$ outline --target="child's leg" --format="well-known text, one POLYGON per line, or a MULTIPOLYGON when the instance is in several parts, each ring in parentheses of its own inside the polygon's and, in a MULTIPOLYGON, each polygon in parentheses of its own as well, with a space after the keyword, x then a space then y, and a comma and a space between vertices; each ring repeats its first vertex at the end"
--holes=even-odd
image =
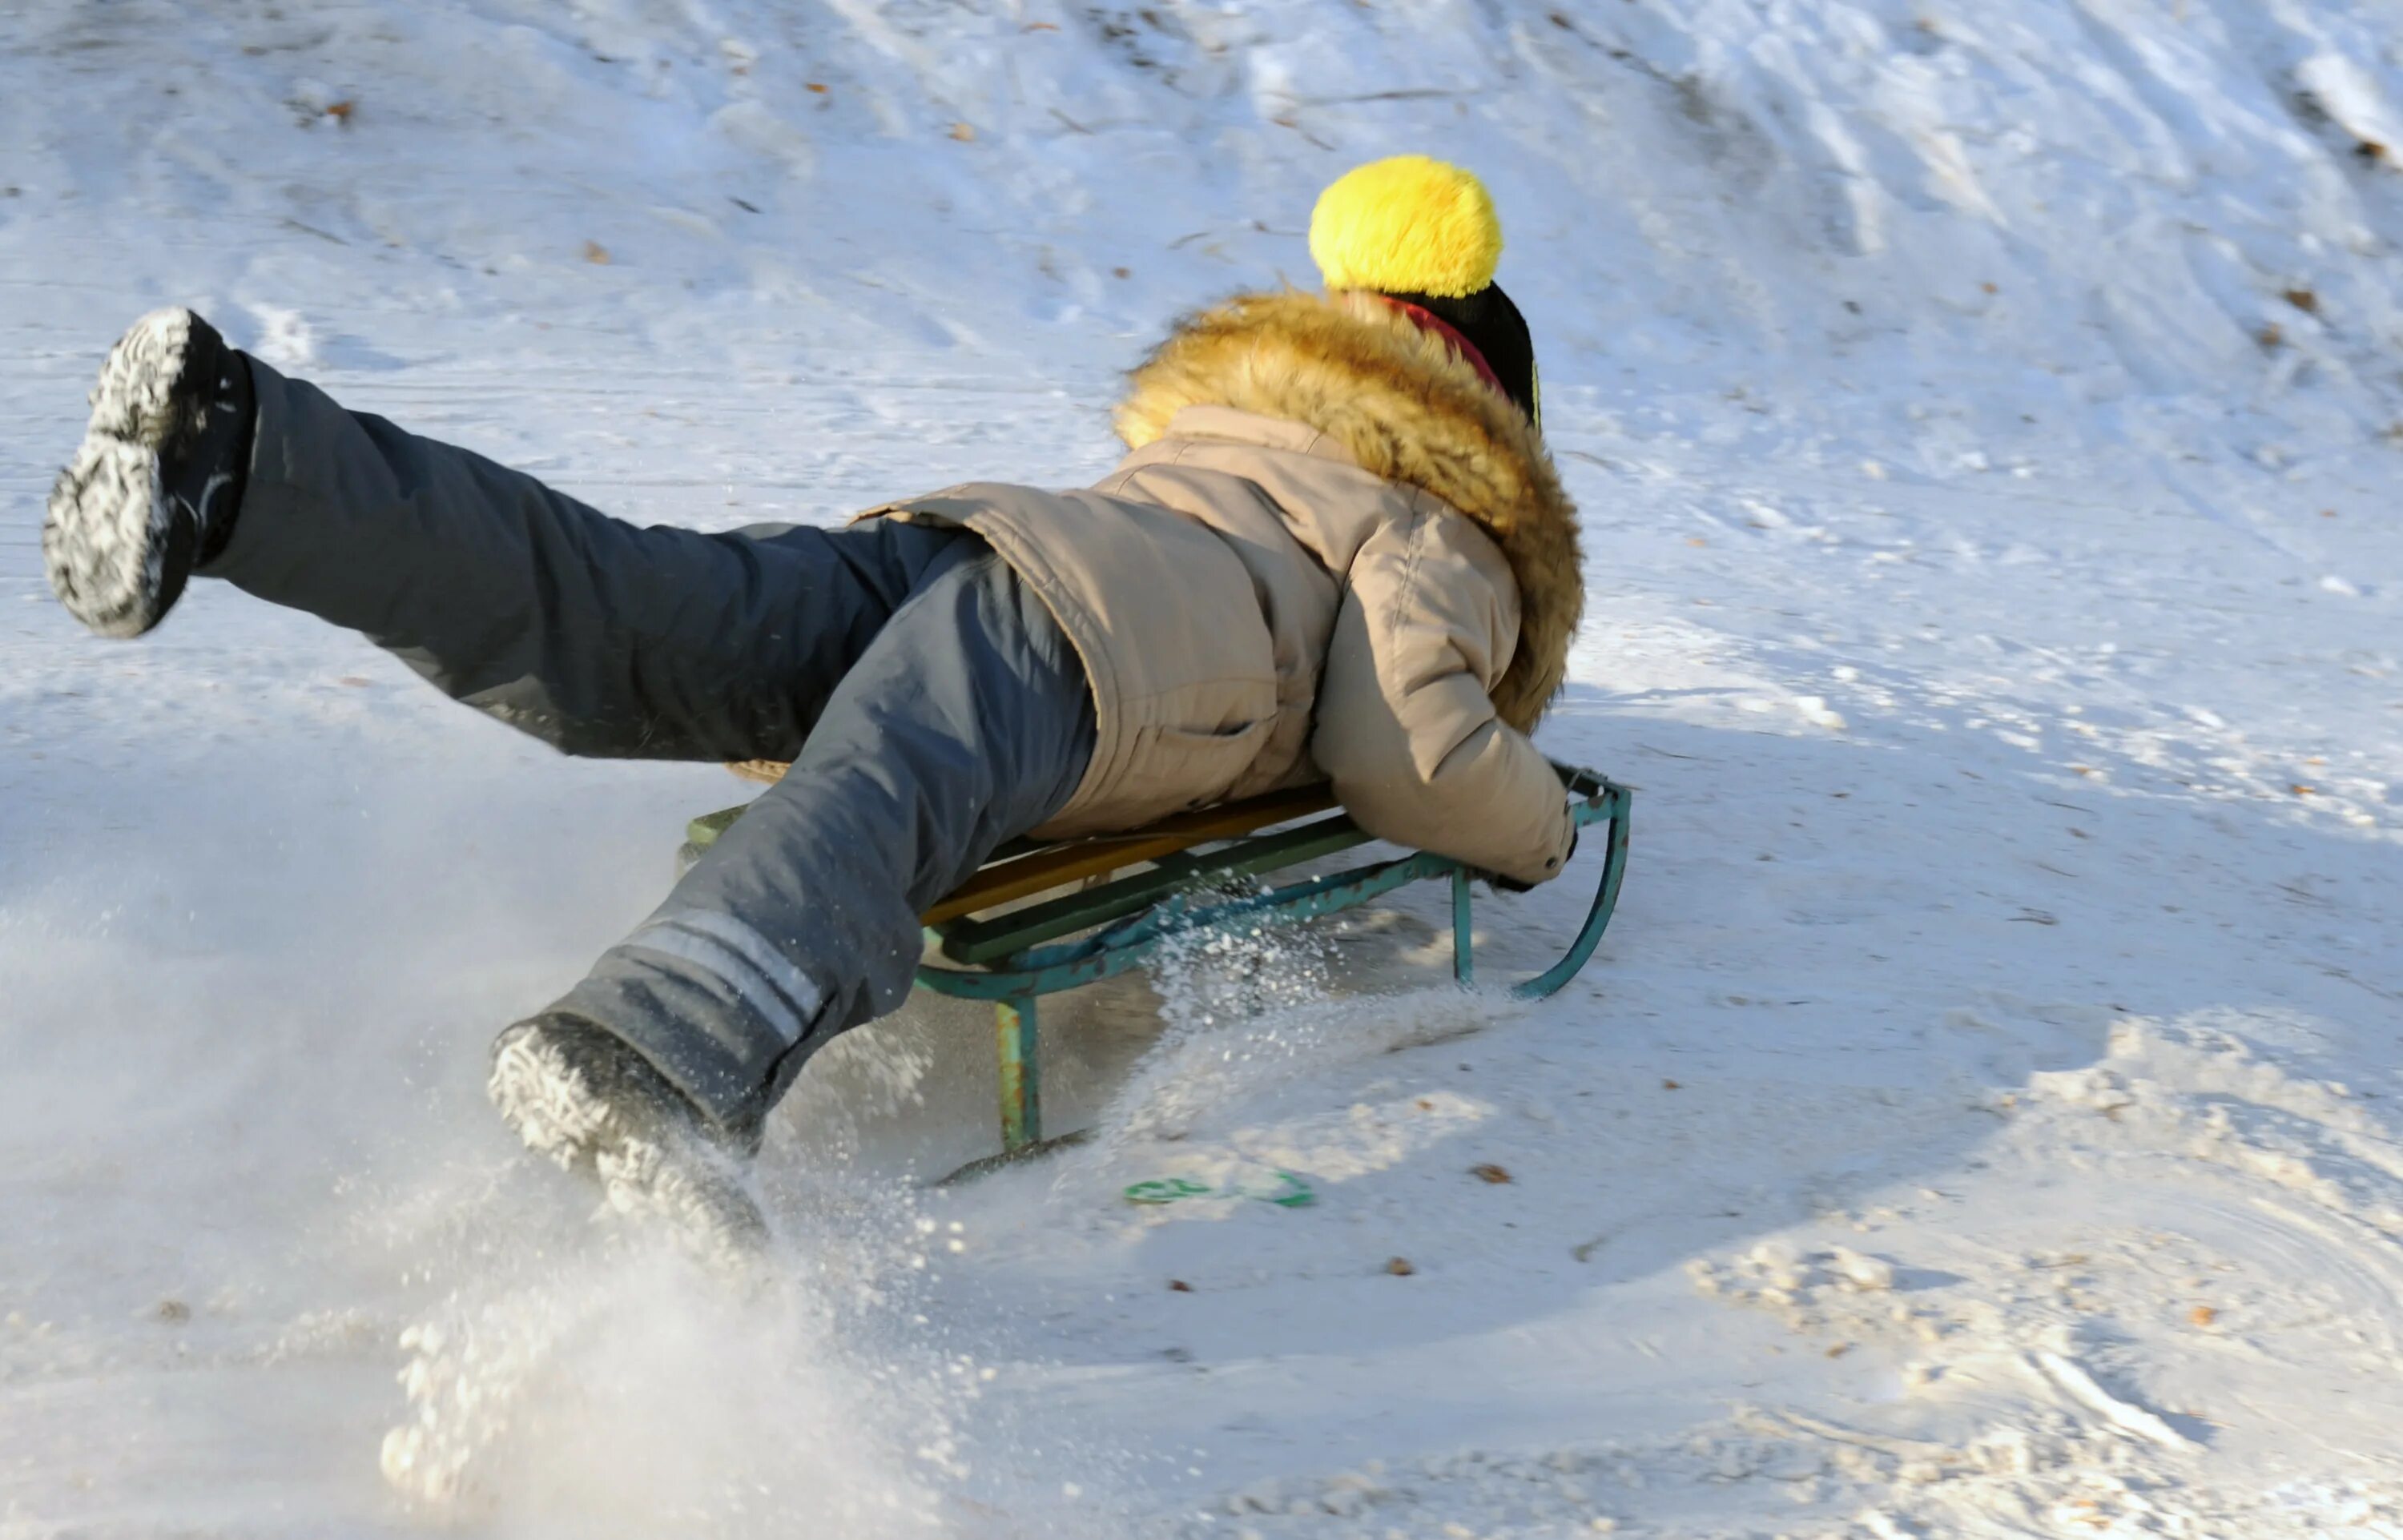
POLYGON ((952 534, 883 520, 842 531, 796 527, 723 534, 627 524, 472 452, 410 434, 380 417, 347 411, 314 387, 252 362, 257 422, 246 484, 229 545, 199 572, 366 634, 455 698, 574 754, 654 758, 792 758, 840 679, 952 534))
POLYGON ((553 1008, 600 1025, 632 1047, 736 1142, 747 1141, 809 1055, 841 1031, 896 1008, 908 994, 923 944, 918 914, 970 874, 1000 842, 1039 825, 1067 803, 1095 744, 1092 704, 1080 661, 1045 606, 982 542, 965 538, 946 551, 844 679, 789 774, 755 802, 646 921, 553 1008))

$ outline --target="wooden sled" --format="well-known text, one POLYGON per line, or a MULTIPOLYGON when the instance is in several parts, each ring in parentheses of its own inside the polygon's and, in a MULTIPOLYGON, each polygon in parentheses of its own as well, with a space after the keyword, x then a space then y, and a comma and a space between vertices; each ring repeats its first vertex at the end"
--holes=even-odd
MULTIPOLYGON (((1172 937, 1223 925, 1292 923, 1341 912, 1417 881, 1451 881, 1454 976, 1464 986, 1475 982, 1471 915, 1473 869, 1427 851, 1276 885, 1273 874, 1367 844, 1373 839, 1339 810, 1324 785, 1286 791, 1174 816, 1138 831, 1049 843, 1013 841, 923 918, 930 944, 947 964, 926 962, 916 970, 920 985, 951 996, 995 1003, 1001 1139, 1005 1158, 1044 1142, 1036 1000, 1141 966, 1172 937)), ((1554 764, 1579 828, 1606 824, 1601 872, 1584 925, 1559 962, 1508 990, 1517 998, 1545 998, 1565 986, 1590 960, 1612 916, 1628 862, 1631 790, 1593 771, 1554 764)), ((691 821, 683 855, 688 864, 745 811, 736 806, 691 821)))

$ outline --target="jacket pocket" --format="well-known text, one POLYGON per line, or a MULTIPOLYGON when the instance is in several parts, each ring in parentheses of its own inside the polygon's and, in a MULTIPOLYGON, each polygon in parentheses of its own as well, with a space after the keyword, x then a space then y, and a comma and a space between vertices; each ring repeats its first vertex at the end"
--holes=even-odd
POLYGON ((1267 746, 1277 721, 1273 716, 1256 722, 1215 730, 1156 724, 1140 729, 1140 747, 1130 770, 1128 790, 1137 799, 1164 812, 1198 809, 1224 799, 1229 789, 1245 775, 1267 746))

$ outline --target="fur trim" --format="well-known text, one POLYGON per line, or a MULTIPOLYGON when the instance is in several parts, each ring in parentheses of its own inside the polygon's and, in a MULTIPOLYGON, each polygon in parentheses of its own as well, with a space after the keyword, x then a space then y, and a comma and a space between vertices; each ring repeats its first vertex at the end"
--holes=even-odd
POLYGON ((1475 522, 1498 543, 1518 582, 1521 604, 1520 644, 1492 696, 1503 721, 1528 731, 1564 682, 1568 649, 1582 619, 1583 591, 1577 517, 1536 428, 1444 342, 1371 296, 1354 294, 1322 297, 1289 291, 1241 296, 1185 320, 1131 377, 1131 391, 1115 413, 1118 431, 1132 449, 1161 438, 1175 412, 1188 406, 1215 405, 1305 423, 1342 446, 1363 468, 1386 480, 1424 490, 1475 522))

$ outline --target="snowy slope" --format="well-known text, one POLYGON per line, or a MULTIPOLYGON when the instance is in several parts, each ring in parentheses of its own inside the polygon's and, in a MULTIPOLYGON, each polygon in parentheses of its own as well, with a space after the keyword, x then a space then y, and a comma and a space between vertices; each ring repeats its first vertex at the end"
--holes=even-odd
MULTIPOLYGON (((2396 523, 2403 22, 2368 0, 1998 0, 1979 7, 1794 0, 1309 0, 1255 6, 437 0, 290 5, 18 0, 0 24, 0 1537, 332 1534, 1363 1535, 2403 1533, 2403 527, 2396 523), (916 1183, 987 1149, 988 1047, 971 1013, 922 1004, 812 1067, 767 1157, 794 1251, 787 1287, 736 1302, 603 1228, 507 1150, 477 1091, 489 1034, 553 993, 658 898, 679 822, 740 793, 712 768, 562 762, 438 700, 364 644, 209 589, 138 645, 81 637, 41 587, 38 506, 101 350, 132 313, 177 298, 350 402, 523 465, 618 513, 709 526, 811 518, 971 475, 1070 483, 1105 465, 1111 386, 1173 312, 1235 286, 1309 277, 1300 232, 1314 188, 1354 160, 1420 147, 1486 173, 1512 236, 1503 276, 1536 326, 1553 440, 1590 523, 1591 618, 1545 745, 1639 784, 1635 872, 1602 957, 1564 999, 1529 1009, 1434 989, 1433 909, 1417 900, 1339 934, 1203 951, 1167 978, 1058 1011, 1058 1100, 1104 1136, 1063 1161, 952 1191, 916 1183), (1127 1207, 1126 1182, 1179 1173, 1241 1188, 1296 1171, 1320 1201, 1127 1207)), ((1577 918, 1577 881, 1485 911, 1495 963, 1537 963, 1577 918)))

